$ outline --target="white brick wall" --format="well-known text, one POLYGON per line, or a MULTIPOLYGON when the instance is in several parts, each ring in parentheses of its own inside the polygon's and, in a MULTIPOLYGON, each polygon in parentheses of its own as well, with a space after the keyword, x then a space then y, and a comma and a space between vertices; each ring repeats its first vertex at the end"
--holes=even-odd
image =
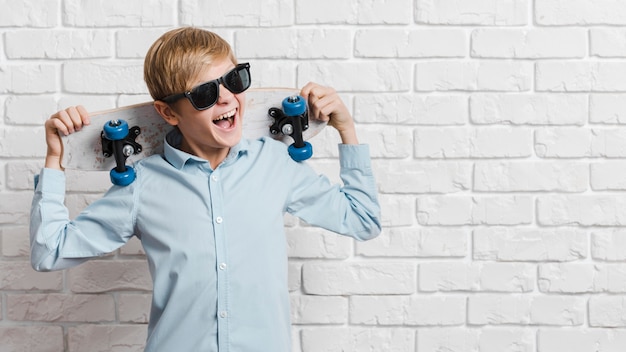
MULTIPOLYGON (((622 352, 626 350, 626 241, 626 111, 626 2, 619 0, 218 0, 81 1, 77 0, 0 0, 0 189, 0 351, 141 351, 145 338, 151 286, 140 244, 135 239, 115 253, 65 272, 35 273, 29 266, 28 220, 33 176, 44 163, 43 121, 56 110, 79 102, 94 111, 148 99, 142 76, 142 58, 150 44, 165 30, 186 24, 211 28, 231 42, 239 58, 253 62, 255 86, 300 86, 311 80, 336 87, 354 114, 362 140, 371 145, 383 209, 384 233, 376 240, 360 243, 287 219, 294 352, 374 351, 447 352, 622 352)), ((107 174, 68 171, 68 206, 74 215, 108 188, 107 174)), ((337 134, 328 130, 312 141, 317 154, 313 165, 336 181, 337 134)))

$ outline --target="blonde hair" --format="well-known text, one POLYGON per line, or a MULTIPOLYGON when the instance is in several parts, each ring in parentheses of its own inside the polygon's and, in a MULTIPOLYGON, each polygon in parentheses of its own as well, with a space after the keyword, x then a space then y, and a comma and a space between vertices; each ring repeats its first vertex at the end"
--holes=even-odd
POLYGON ((213 62, 224 59, 230 59, 236 66, 237 62, 230 45, 223 38, 212 32, 192 27, 184 27, 168 31, 156 40, 147 52, 144 62, 144 78, 151 96, 155 100, 160 100, 170 95, 180 93, 191 89, 195 79, 200 73, 204 69, 213 62))

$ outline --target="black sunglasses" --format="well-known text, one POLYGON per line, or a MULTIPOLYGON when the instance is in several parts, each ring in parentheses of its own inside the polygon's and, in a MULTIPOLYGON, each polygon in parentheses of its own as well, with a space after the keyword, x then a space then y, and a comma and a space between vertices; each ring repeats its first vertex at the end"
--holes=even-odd
POLYGON ((235 68, 225 74, 220 78, 203 83, 193 88, 189 91, 182 93, 171 95, 161 99, 164 102, 171 104, 184 97, 188 99, 196 110, 205 110, 216 104, 219 98, 219 88, 220 84, 234 94, 238 94, 243 92, 249 88, 251 84, 250 67, 249 63, 237 64, 235 68))

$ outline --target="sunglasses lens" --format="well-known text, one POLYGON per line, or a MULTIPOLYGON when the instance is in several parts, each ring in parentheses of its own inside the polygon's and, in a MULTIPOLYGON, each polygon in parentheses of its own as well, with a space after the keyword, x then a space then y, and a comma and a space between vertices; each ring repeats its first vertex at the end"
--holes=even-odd
POLYGON ((218 98, 218 85, 216 81, 211 81, 196 87, 190 93, 190 97, 194 105, 199 109, 205 109, 213 105, 217 102, 218 98))
POLYGON ((247 67, 238 67, 227 74, 224 78, 224 86, 230 91, 235 94, 239 94, 248 89, 251 83, 249 71, 247 67))

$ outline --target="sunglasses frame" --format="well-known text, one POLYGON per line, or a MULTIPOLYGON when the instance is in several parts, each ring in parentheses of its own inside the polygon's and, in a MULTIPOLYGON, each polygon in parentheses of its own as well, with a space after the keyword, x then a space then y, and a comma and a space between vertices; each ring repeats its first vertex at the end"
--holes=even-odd
POLYGON ((164 98, 160 100, 166 103, 171 104, 177 101, 182 98, 187 98, 195 109, 200 111, 208 109, 215 105, 219 99, 219 89, 220 85, 222 85, 233 94, 238 94, 242 93, 250 87, 251 80, 250 71, 250 63, 242 63, 236 65, 233 69, 229 71, 222 76, 216 79, 202 83, 194 87, 190 90, 185 92, 171 95, 164 98), (216 84, 216 98, 214 102, 207 106, 203 107, 197 106, 192 97, 193 91, 199 89, 197 88, 211 84, 216 84), (243 71, 243 70, 247 71, 249 84, 240 92, 236 93, 232 91, 226 82, 225 77, 235 72, 243 71))

